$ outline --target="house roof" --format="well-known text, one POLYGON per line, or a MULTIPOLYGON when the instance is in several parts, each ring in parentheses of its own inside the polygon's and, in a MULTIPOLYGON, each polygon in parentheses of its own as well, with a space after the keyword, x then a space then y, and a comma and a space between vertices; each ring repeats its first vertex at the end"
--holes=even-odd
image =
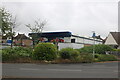
POLYGON ((21 34, 17 33, 19 34, 15 37, 13 38, 16 39, 29 39, 25 34, 21 34))
POLYGON ((120 45, 120 32, 110 32, 113 37, 118 45, 120 45))

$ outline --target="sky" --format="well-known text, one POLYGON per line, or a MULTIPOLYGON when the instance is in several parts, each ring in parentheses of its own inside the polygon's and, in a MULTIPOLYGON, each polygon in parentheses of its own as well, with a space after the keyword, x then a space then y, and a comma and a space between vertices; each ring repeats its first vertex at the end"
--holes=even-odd
POLYGON ((13 16, 17 16, 17 22, 21 25, 17 27, 16 31, 20 33, 24 33, 27 34, 31 31, 24 25, 29 24, 33 25, 35 20, 41 19, 42 20, 47 20, 47 24, 44 28, 44 31, 70 31, 75 35, 91 37, 92 35, 92 31, 95 31, 96 35, 100 35, 104 38, 108 36, 109 32, 113 32, 118 31, 118 0, 19 0, 21 1, 13 0, 5 0, 1 3, 3 8, 4 6, 13 16))

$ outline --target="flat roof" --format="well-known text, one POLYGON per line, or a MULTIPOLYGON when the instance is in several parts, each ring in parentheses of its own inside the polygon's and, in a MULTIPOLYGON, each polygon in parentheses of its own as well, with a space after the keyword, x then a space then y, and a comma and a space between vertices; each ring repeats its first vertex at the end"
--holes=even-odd
POLYGON ((68 31, 64 31, 66 32, 48 32, 36 33, 29 33, 29 36, 35 35, 35 34, 40 37, 48 37, 46 38, 55 37, 71 37, 72 35, 72 33, 68 31))
MULTIPOLYGON (((29 36, 35 35, 35 34, 39 37, 53 38, 56 37, 71 37, 71 36, 85 39, 90 40, 94 40, 92 39, 80 36, 74 35, 72 35, 72 33, 68 31, 63 31, 61 32, 49 32, 35 33, 29 33, 29 36)), ((96 40, 95 41, 101 42, 103 41, 96 40)))

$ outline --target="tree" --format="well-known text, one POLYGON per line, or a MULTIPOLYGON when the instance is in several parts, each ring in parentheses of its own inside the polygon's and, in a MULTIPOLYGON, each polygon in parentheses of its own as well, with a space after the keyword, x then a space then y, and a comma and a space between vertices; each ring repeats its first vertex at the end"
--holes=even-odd
MULTIPOLYGON (((41 20, 39 19, 34 21, 34 25, 28 24, 25 26, 29 28, 32 33, 39 33, 39 38, 41 37, 42 33, 42 32, 44 28, 47 23, 47 21, 45 20, 41 20)), ((34 48, 35 43, 38 43, 38 35, 36 34, 34 34, 33 36, 32 34, 33 46, 34 48)))
POLYGON ((2 36, 10 37, 12 41, 11 46, 12 48, 13 41, 13 37, 15 34, 15 30, 18 25, 19 27, 19 24, 17 22, 17 18, 12 16, 12 14, 9 14, 11 13, 4 8, 0 8, 1 17, 1 21, 2 25, 1 25, 0 29, 2 33, 2 36))
POLYGON ((10 27, 12 23, 11 22, 11 14, 4 8, 0 8, 1 18, 1 22, 2 24, 0 28, 2 33, 2 36, 6 36, 10 30, 12 28, 10 27))
POLYGON ((8 36, 10 36, 12 41, 11 46, 12 48, 13 44, 13 38, 15 34, 15 30, 20 24, 17 23, 17 17, 16 16, 11 18, 11 22, 12 22, 10 31, 8 36))
POLYGON ((44 27, 47 23, 46 19, 45 21, 44 19, 43 21, 39 19, 34 21, 34 25, 29 24, 25 25, 30 29, 32 33, 41 33, 42 32, 44 27), (32 28, 32 26, 33 26, 33 27, 32 28))

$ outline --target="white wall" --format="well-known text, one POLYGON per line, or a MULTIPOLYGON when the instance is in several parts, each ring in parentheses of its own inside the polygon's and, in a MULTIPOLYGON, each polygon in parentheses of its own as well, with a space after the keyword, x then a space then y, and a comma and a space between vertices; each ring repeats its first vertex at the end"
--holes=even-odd
POLYGON ((59 49, 60 51, 60 49, 70 47, 71 48, 78 49, 84 47, 84 44, 80 44, 72 43, 58 43, 59 49))
MULTIPOLYGON (((94 42, 93 40, 85 39, 77 37, 64 37, 64 42, 67 42, 71 43, 71 39, 75 39, 75 42, 78 43, 91 44, 91 46, 94 42)), ((102 44, 102 42, 95 41, 95 45, 96 44, 102 44)))
POLYGON ((84 43, 84 42, 83 38, 75 38, 76 40, 76 42, 83 43, 84 43))
POLYGON ((117 45, 117 44, 112 35, 110 34, 109 33, 108 37, 105 42, 106 45, 117 45))
MULTIPOLYGON (((78 49, 84 47, 84 44, 76 44, 79 43, 92 44, 93 44, 93 40, 90 40, 76 37, 64 37, 64 42, 66 43, 58 43, 59 49, 60 51, 60 49, 70 47, 71 48, 78 49), (71 39, 75 39, 75 42, 77 43, 71 43, 71 39)), ((95 44, 100 44, 101 43, 102 45, 102 42, 99 42, 95 41, 95 44)))
POLYGON ((71 37, 64 37, 64 42, 71 42, 71 37))

